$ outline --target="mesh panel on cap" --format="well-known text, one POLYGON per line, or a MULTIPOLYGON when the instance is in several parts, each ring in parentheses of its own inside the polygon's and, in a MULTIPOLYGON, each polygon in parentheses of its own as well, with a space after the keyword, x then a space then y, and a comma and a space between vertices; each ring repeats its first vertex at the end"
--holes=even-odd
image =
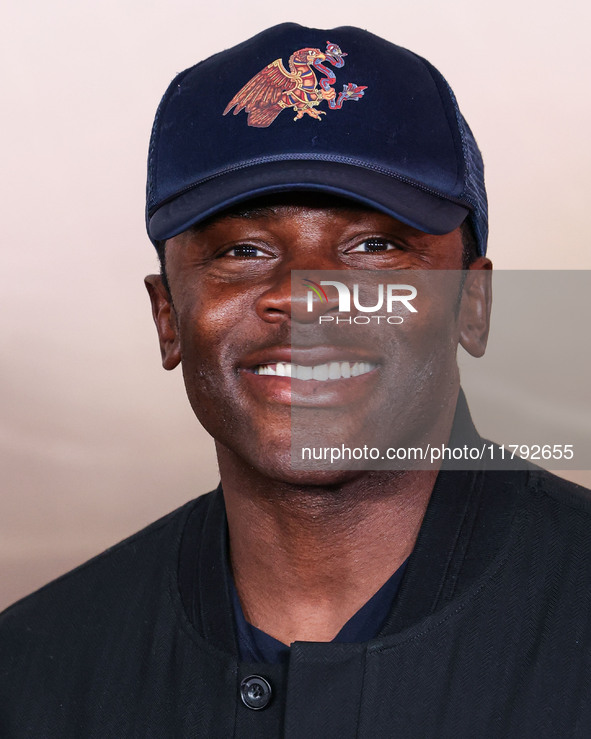
POLYGON ((473 210, 468 217, 473 227, 481 255, 486 254, 488 234, 488 205, 484 179, 484 168, 482 156, 471 130, 460 111, 454 94, 448 84, 449 94, 455 108, 458 126, 462 140, 463 151, 465 163, 464 189, 461 197, 471 203, 473 210))

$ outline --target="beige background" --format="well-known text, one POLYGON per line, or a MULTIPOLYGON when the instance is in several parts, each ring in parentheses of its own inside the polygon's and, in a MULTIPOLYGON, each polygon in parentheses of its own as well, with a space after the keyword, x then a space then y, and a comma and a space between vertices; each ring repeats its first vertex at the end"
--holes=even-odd
POLYGON ((492 221, 490 253, 499 268, 591 268, 588 233, 591 109, 589 101, 589 3, 581 2, 447 0, 375 1, 334 0, 191 2, 170 0, 12 1, 1 14, 2 136, 2 259, 0 387, 3 490, 0 502, 0 606, 7 604, 215 484, 217 476, 211 441, 194 420, 186 402, 179 372, 163 372, 141 278, 156 267, 156 258, 143 230, 143 198, 147 141, 156 104, 169 81, 178 71, 275 23, 290 20, 326 28, 344 24, 360 25, 429 57, 448 78, 485 154, 492 221))

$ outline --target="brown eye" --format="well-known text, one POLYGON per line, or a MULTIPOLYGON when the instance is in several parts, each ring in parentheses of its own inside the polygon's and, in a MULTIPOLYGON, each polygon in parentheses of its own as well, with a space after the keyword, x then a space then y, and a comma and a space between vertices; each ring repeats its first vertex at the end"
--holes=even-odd
POLYGON ((227 256, 241 258, 249 258, 268 257, 268 255, 254 245, 248 244, 240 244, 227 251, 224 255, 227 256))
POLYGON ((395 249, 394 245, 384 239, 375 238, 371 238, 365 240, 350 251, 353 253, 377 253, 389 251, 395 249))

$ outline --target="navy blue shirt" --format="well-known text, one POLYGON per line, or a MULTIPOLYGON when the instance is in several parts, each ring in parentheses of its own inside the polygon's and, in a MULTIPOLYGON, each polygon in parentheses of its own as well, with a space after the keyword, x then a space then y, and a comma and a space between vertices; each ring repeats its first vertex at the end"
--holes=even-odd
MULTIPOLYGON (((361 643, 374 638, 378 635, 390 612, 400 584, 408 559, 402 564, 386 582, 345 624, 332 641, 344 643, 361 643)), ((237 630, 237 637, 240 659, 245 662, 273 664, 288 661, 290 647, 247 622, 244 616, 233 580, 230 577, 232 598, 237 630)))

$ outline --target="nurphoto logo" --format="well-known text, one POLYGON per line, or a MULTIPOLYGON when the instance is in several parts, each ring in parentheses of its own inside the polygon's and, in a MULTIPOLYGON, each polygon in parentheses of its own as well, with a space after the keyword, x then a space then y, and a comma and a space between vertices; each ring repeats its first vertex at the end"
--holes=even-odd
POLYGON ((352 289, 342 282, 334 280, 322 280, 318 283, 304 277, 301 282, 308 288, 307 299, 307 312, 313 312, 315 296, 323 305, 329 303, 329 297, 323 287, 331 287, 337 290, 338 304, 338 314, 351 313, 351 297, 353 304, 353 309, 359 313, 373 315, 360 315, 350 316, 323 314, 319 316, 318 323, 325 323, 331 322, 342 323, 368 324, 373 320, 380 323, 382 319, 391 324, 402 324, 405 318, 399 313, 393 314, 395 308, 402 308, 411 313, 419 312, 411 303, 417 296, 417 288, 407 284, 377 284, 377 293, 374 304, 362 304, 360 296, 360 286, 356 283, 352 285, 352 289), (377 313, 384 309, 387 315, 377 313))

